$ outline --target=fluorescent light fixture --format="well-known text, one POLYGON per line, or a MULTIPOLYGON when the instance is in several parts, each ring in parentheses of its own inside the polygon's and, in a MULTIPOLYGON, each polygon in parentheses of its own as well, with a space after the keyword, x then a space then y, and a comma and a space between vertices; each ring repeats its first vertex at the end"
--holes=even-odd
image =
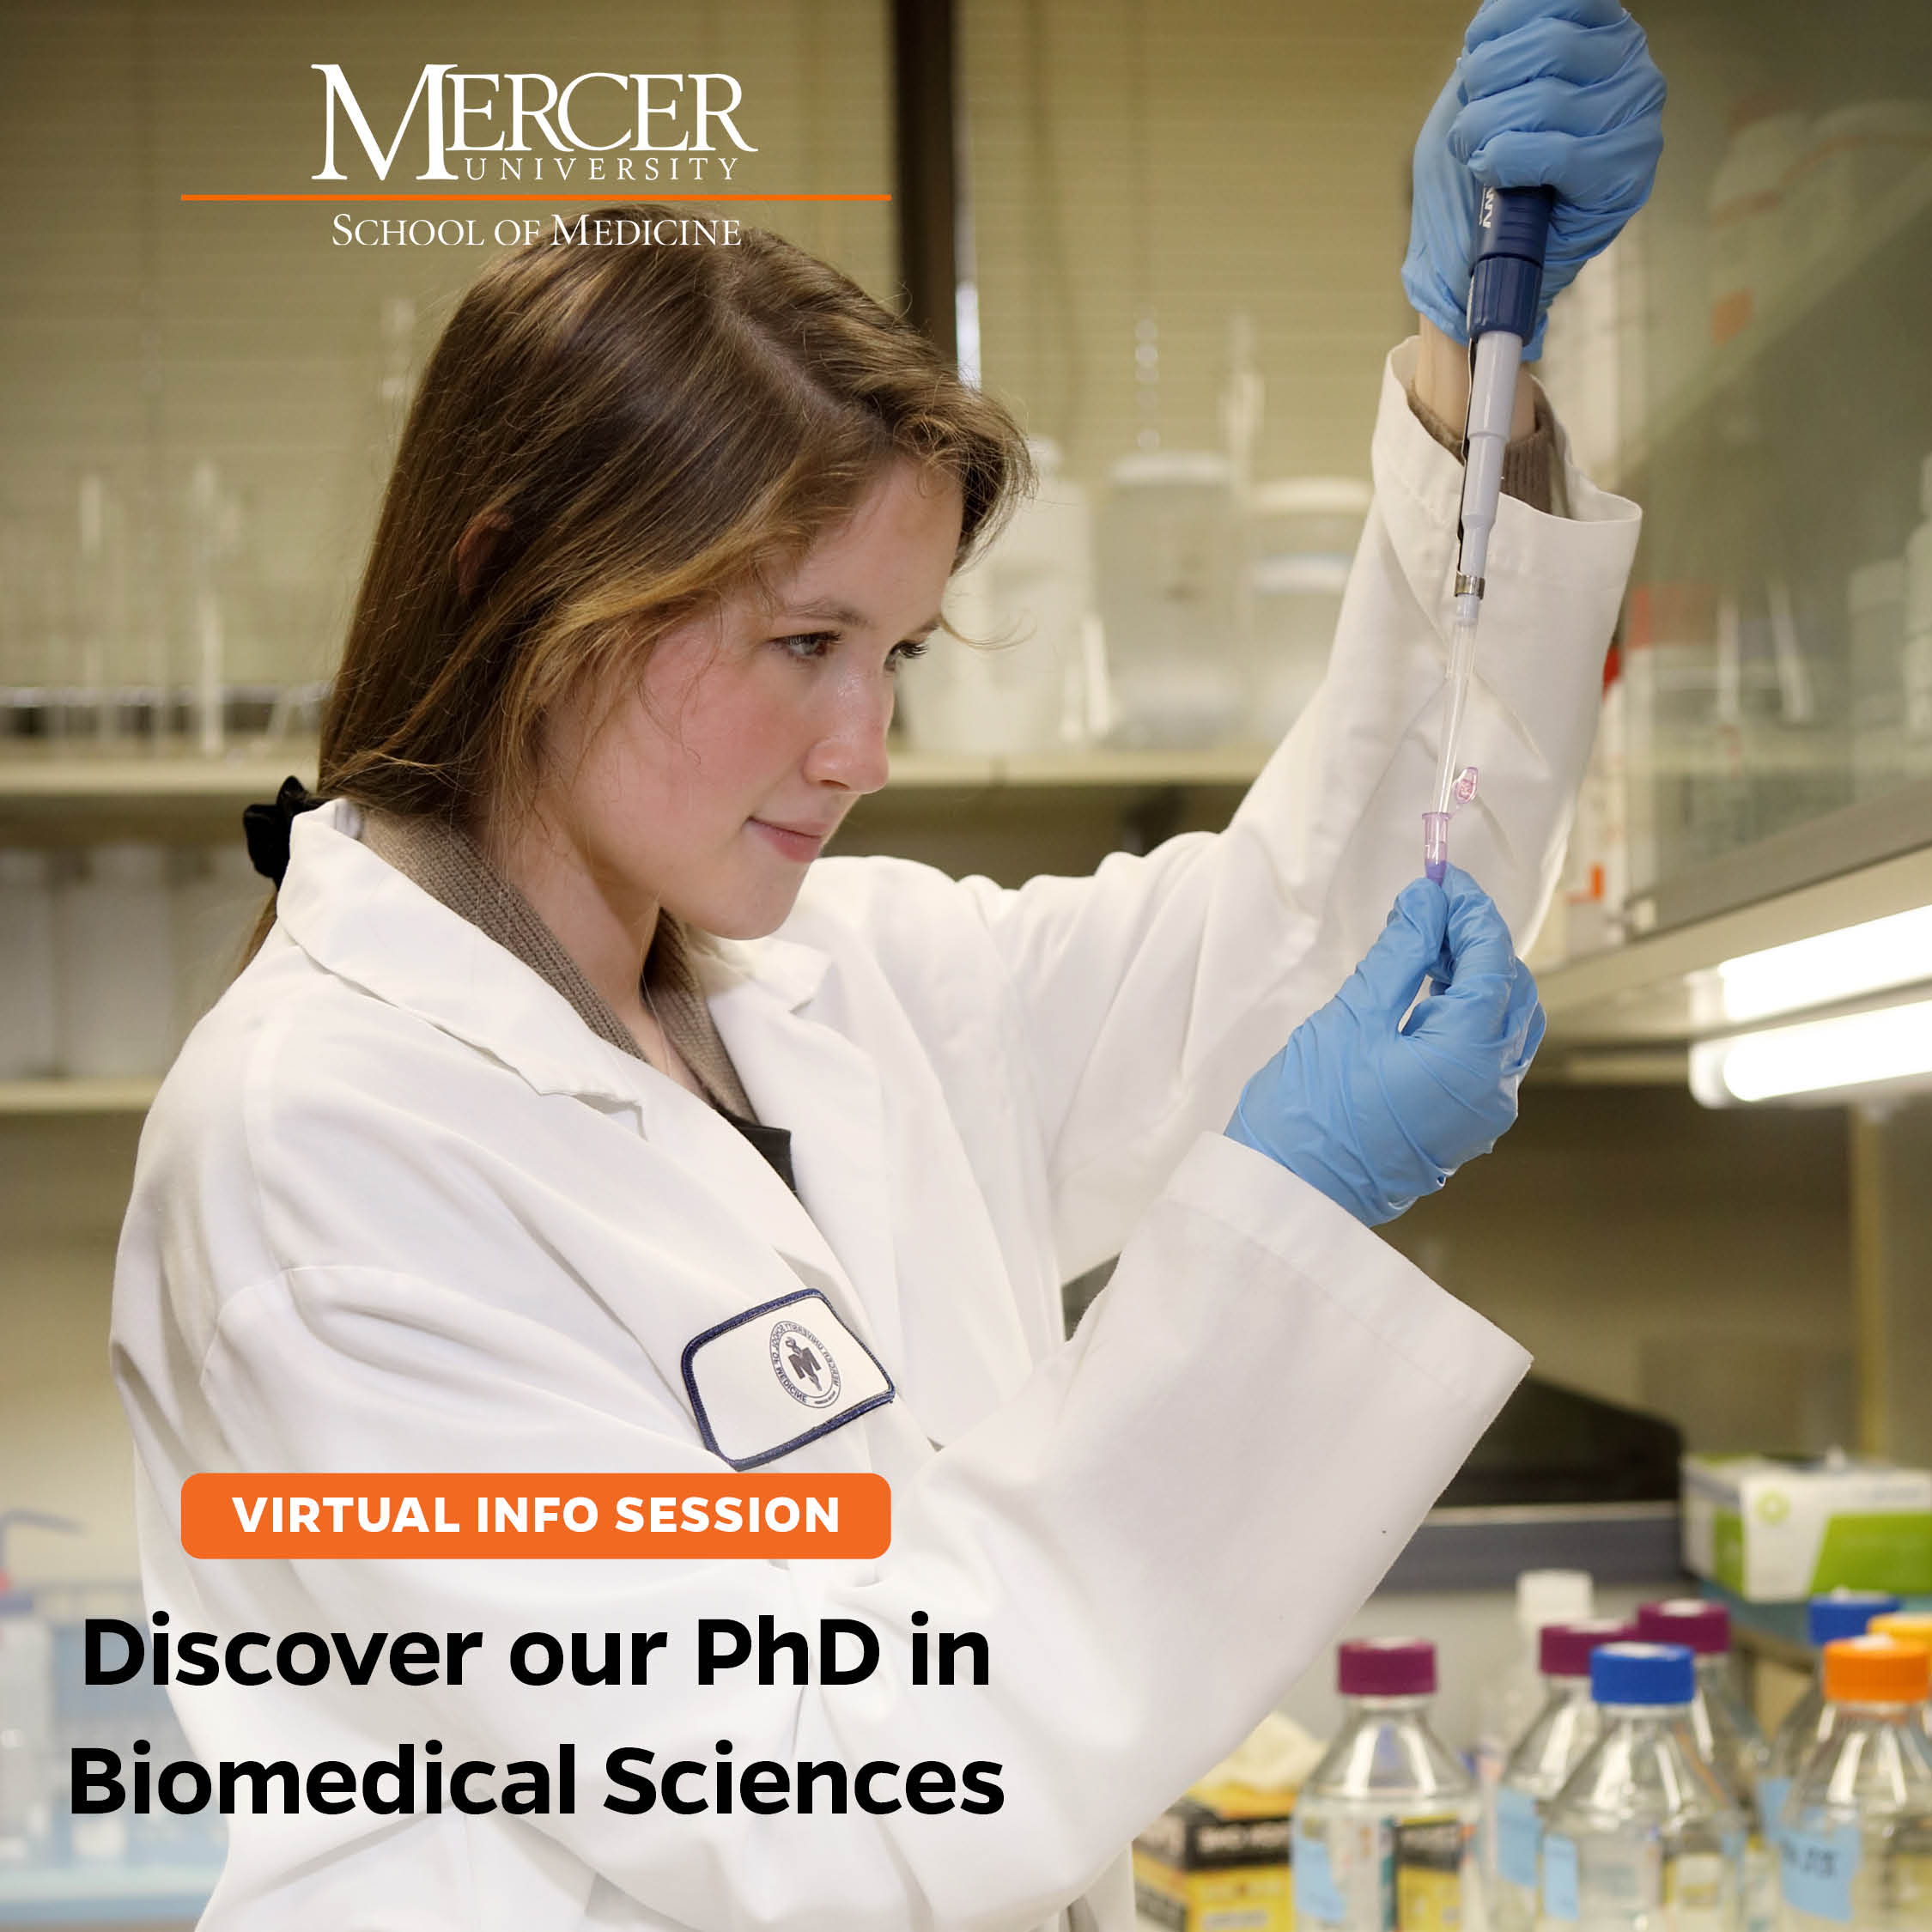
POLYGON ((1932 1088, 1932 1000, 1923 1000, 1698 1042, 1692 1048, 1690 1080, 1692 1093, 1705 1105, 1720 1106, 1783 1098, 1819 1097, 1883 1085, 1900 1091, 1932 1088))
POLYGON ((1926 906, 1730 959, 1718 966, 1722 1018, 1735 1024, 1852 999, 1932 979, 1932 906, 1926 906))

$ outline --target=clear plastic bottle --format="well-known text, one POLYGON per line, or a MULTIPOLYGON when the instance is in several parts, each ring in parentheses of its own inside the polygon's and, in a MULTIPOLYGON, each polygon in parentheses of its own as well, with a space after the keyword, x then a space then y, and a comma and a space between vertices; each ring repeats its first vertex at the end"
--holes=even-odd
POLYGON ((1251 703, 1250 735, 1268 744, 1279 741, 1304 709, 1325 676, 1346 581, 1370 504, 1371 487, 1365 480, 1302 476, 1258 484, 1246 495, 1242 614, 1251 703))
POLYGON ((1807 1607, 1807 1638, 1819 1660, 1813 1682, 1789 1709, 1771 1744, 1768 1768, 1759 1782, 1759 1799, 1763 1831, 1768 1844, 1776 1846, 1783 1808, 1791 1780, 1814 1749, 1832 1735, 1836 1712, 1824 1696, 1822 1673, 1823 1650, 1832 1641, 1864 1634, 1874 1618, 1899 1610, 1899 1599, 1887 1593, 1841 1589, 1812 1598, 1807 1607))
POLYGON ((1905 550, 1902 629, 1901 679, 1904 689, 1904 726, 1901 759, 1901 777, 1910 780, 1932 775, 1932 455, 1926 456, 1921 466, 1920 498, 1923 519, 1910 535, 1905 550))
POLYGON ((1301 1791, 1294 1815, 1292 1861, 1295 1917, 1298 1932, 1456 1932, 1481 1925, 1474 1841, 1479 1807, 1475 1787, 1457 1757, 1432 1733, 1425 1715, 1437 1685, 1435 1646, 1421 1639, 1389 1638, 1343 1643, 1338 1649, 1338 1686, 1347 1704, 1343 1726, 1301 1791))
POLYGON ((1690 1720, 1697 1680, 1692 1654, 1684 1646, 1636 1643, 1601 1645, 1590 1657, 1592 1696, 1601 1710, 1601 1735, 1545 1811, 1541 1868, 1542 1918, 1550 1928, 1576 1926, 1591 1932, 1739 1932, 1742 1820, 1712 1770, 1698 1754, 1690 1720))
POLYGON ((1759 1815, 1759 1783, 1769 1767, 1770 1753, 1754 1716, 1738 1692, 1730 1654, 1728 1613, 1722 1605, 1696 1598, 1680 1598, 1640 1606, 1638 1633, 1646 1643, 1683 1644, 1695 1655, 1696 1690, 1691 1710, 1691 1725, 1699 1754, 1713 1767, 1744 1820, 1746 1836, 1742 1870, 1742 1906, 1746 1932, 1774 1932, 1777 1917, 1777 1868, 1759 1815))
POLYGON ((17 1524, 70 1531, 78 1527, 66 1519, 24 1510, 0 1511, 0 1868, 46 1862, 51 1850, 55 1790, 53 1644, 51 1627, 38 1613, 32 1593, 15 1588, 5 1567, 8 1532, 17 1524))
MULTIPOLYGON (((1891 1636, 1909 1643, 1917 1643, 1932 1651, 1932 1611, 1896 1611, 1873 1618, 1868 1628, 1870 1633, 1891 1636)), ((1932 1698, 1920 1707, 1919 1717, 1922 1726, 1932 1735, 1932 1698)))
POLYGON ((44 1078, 54 1072, 58 1057, 54 905, 49 855, 39 850, 0 848, 0 1079, 44 1078))
POLYGON ((1879 795, 1899 782, 1902 773, 1904 726, 1903 647, 1906 575, 1903 560, 1893 557, 1866 563, 1850 572, 1847 583, 1850 728, 1854 799, 1879 795))
POLYGON ((0 1584, 0 1865, 36 1862, 45 1856, 52 1830, 51 1776, 52 1715, 51 1635, 45 1622, 33 1613, 31 1596, 0 1584))
POLYGON ((167 1069, 173 1048, 174 960, 165 848, 156 843, 97 845, 86 854, 83 870, 64 880, 56 895, 61 1071, 72 1077, 121 1078, 160 1074, 167 1069))
POLYGON ((1489 1922, 1497 1932, 1530 1932, 1537 1919, 1542 1806, 1556 1795, 1601 1733, 1600 1710, 1590 1692, 1589 1659, 1595 1649, 1606 1643, 1634 1638, 1634 1625, 1604 1618, 1546 1625, 1540 1632, 1539 1659, 1546 1702, 1506 1762, 1495 1795, 1492 1842, 1495 1849, 1495 1874, 1489 1883, 1489 1922))
POLYGON ((1060 445, 1043 438, 1029 441, 1040 485, 990 545, 956 575, 948 588, 945 614, 960 635, 939 637, 927 659, 905 667, 901 687, 908 738, 917 750, 948 754, 1006 756, 1062 748, 1085 714, 1084 665, 1093 593, 1091 517, 1085 492, 1064 473, 1060 445))
POLYGON ((171 895, 170 923, 173 950, 175 1007, 173 1036, 176 1048, 220 995, 240 966, 247 933, 261 905, 266 884, 255 872, 242 841, 233 840, 177 854, 178 868, 171 895))
POLYGON ((1587 1571, 1552 1569, 1519 1572, 1516 1588, 1516 1617, 1519 1646, 1505 1668, 1484 1682, 1478 1693, 1473 1762, 1483 1807, 1479 1855, 1485 1881, 1493 1887, 1497 1871, 1495 1801, 1504 1763, 1544 1707, 1548 1695, 1539 1656, 1540 1635, 1546 1625, 1590 1619, 1594 1606, 1592 1579, 1587 1571))
POLYGON ((1220 453, 1151 449, 1115 462, 1096 526, 1096 585, 1104 631, 1114 741, 1133 747, 1184 747, 1222 744, 1235 735, 1247 708, 1236 642, 1235 605, 1238 538, 1233 465, 1220 453))
POLYGON ((1824 1695, 1836 1711, 1832 1733, 1801 1767, 1788 1797, 1780 1842, 1785 1932, 1824 1932, 1850 1925, 1863 1932, 1932 1932, 1932 1748, 1914 1714, 1925 1703, 1932 1661, 1923 1646, 1881 1634, 1828 1643, 1824 1662, 1824 1695))

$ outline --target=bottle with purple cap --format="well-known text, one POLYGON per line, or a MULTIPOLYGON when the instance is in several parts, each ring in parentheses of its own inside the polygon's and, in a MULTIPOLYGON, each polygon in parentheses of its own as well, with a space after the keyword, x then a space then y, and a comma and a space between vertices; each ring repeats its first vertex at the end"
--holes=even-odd
POLYGON ((1519 1650, 1503 1671, 1484 1683, 1478 1692, 1473 1766, 1484 1807, 1478 1851, 1486 1895, 1493 1898, 1497 1875, 1497 1796, 1503 1770, 1510 1755, 1549 1700, 1549 1689, 1540 1666, 1539 1638, 1545 1625, 1589 1619, 1594 1613, 1592 1579, 1587 1571, 1540 1568, 1518 1573, 1516 1584, 1516 1619, 1519 1637, 1519 1650))
POLYGON ((1763 1829, 1769 1845, 1777 1845, 1783 1807, 1792 1780, 1815 1748, 1832 1736, 1838 1707, 1825 1698, 1822 1680, 1822 1656, 1830 1642, 1865 1635, 1873 1618, 1899 1611, 1901 1600, 1890 1593, 1840 1589, 1809 1599, 1807 1619, 1808 1643, 1820 1660, 1813 1681, 1789 1710, 1771 1744, 1768 1768, 1759 1780, 1759 1793, 1763 1829))
POLYGON ((1590 1655, 1603 1643, 1633 1639, 1635 1626, 1610 1618, 1547 1625, 1540 1632, 1538 1660, 1546 1694, 1542 1707, 1504 1765, 1495 1795, 1495 1874, 1490 1889, 1491 1922, 1497 1932, 1531 1932, 1538 1916, 1542 1808, 1558 1791, 1601 1733, 1601 1711, 1590 1692, 1590 1655))
POLYGON ((1754 1716, 1739 1692, 1730 1656, 1729 1616, 1725 1606, 1698 1598, 1680 1598, 1641 1605, 1637 1619, 1639 1637, 1648 1643, 1682 1644, 1694 1654, 1696 1685, 1689 1718, 1699 1755, 1716 1771, 1745 1821, 1746 1839, 1742 1873, 1742 1904, 1746 1932, 1773 1932, 1777 1921, 1778 1874, 1760 1820, 1758 1784, 1769 1767, 1770 1753, 1754 1716))
POLYGON ((1474 1932, 1480 1926, 1473 1843, 1480 1809, 1475 1786, 1459 1758, 1433 1734, 1426 1715, 1437 1687, 1435 1648, 1421 1638, 1383 1638, 1345 1643, 1338 1648, 1338 1686, 1345 1703, 1344 1724, 1301 1792, 1295 1809, 1291 1853, 1296 1924, 1303 1932, 1474 1932))

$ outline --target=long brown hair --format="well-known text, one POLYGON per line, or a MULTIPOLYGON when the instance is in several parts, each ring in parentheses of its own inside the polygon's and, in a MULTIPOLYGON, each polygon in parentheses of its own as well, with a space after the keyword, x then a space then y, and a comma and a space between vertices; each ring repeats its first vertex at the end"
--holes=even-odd
MULTIPOLYGON (((964 497, 961 559, 995 526, 1031 475, 1021 431, 1004 408, 965 384, 926 339, 838 271, 769 232, 732 225, 736 242, 547 240, 509 252, 489 265, 463 298, 430 355, 406 422, 322 728, 319 792, 380 809, 464 823, 532 793, 546 715, 562 697, 647 649, 667 628, 793 558, 848 513, 890 459, 902 454, 950 472, 964 497)), ((592 211, 572 234, 720 234, 726 225, 658 204, 615 204, 592 211)))

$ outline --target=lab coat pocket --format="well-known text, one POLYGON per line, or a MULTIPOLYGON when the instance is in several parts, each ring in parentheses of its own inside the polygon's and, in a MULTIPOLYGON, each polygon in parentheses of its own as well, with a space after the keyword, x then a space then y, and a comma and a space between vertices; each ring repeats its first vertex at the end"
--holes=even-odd
POLYGON ((823 1292, 807 1287, 740 1313, 696 1336, 682 1352, 682 1374, 705 1447, 738 1470, 758 1467, 791 1453, 894 1400, 895 1386, 876 1358, 836 1315, 823 1292))

